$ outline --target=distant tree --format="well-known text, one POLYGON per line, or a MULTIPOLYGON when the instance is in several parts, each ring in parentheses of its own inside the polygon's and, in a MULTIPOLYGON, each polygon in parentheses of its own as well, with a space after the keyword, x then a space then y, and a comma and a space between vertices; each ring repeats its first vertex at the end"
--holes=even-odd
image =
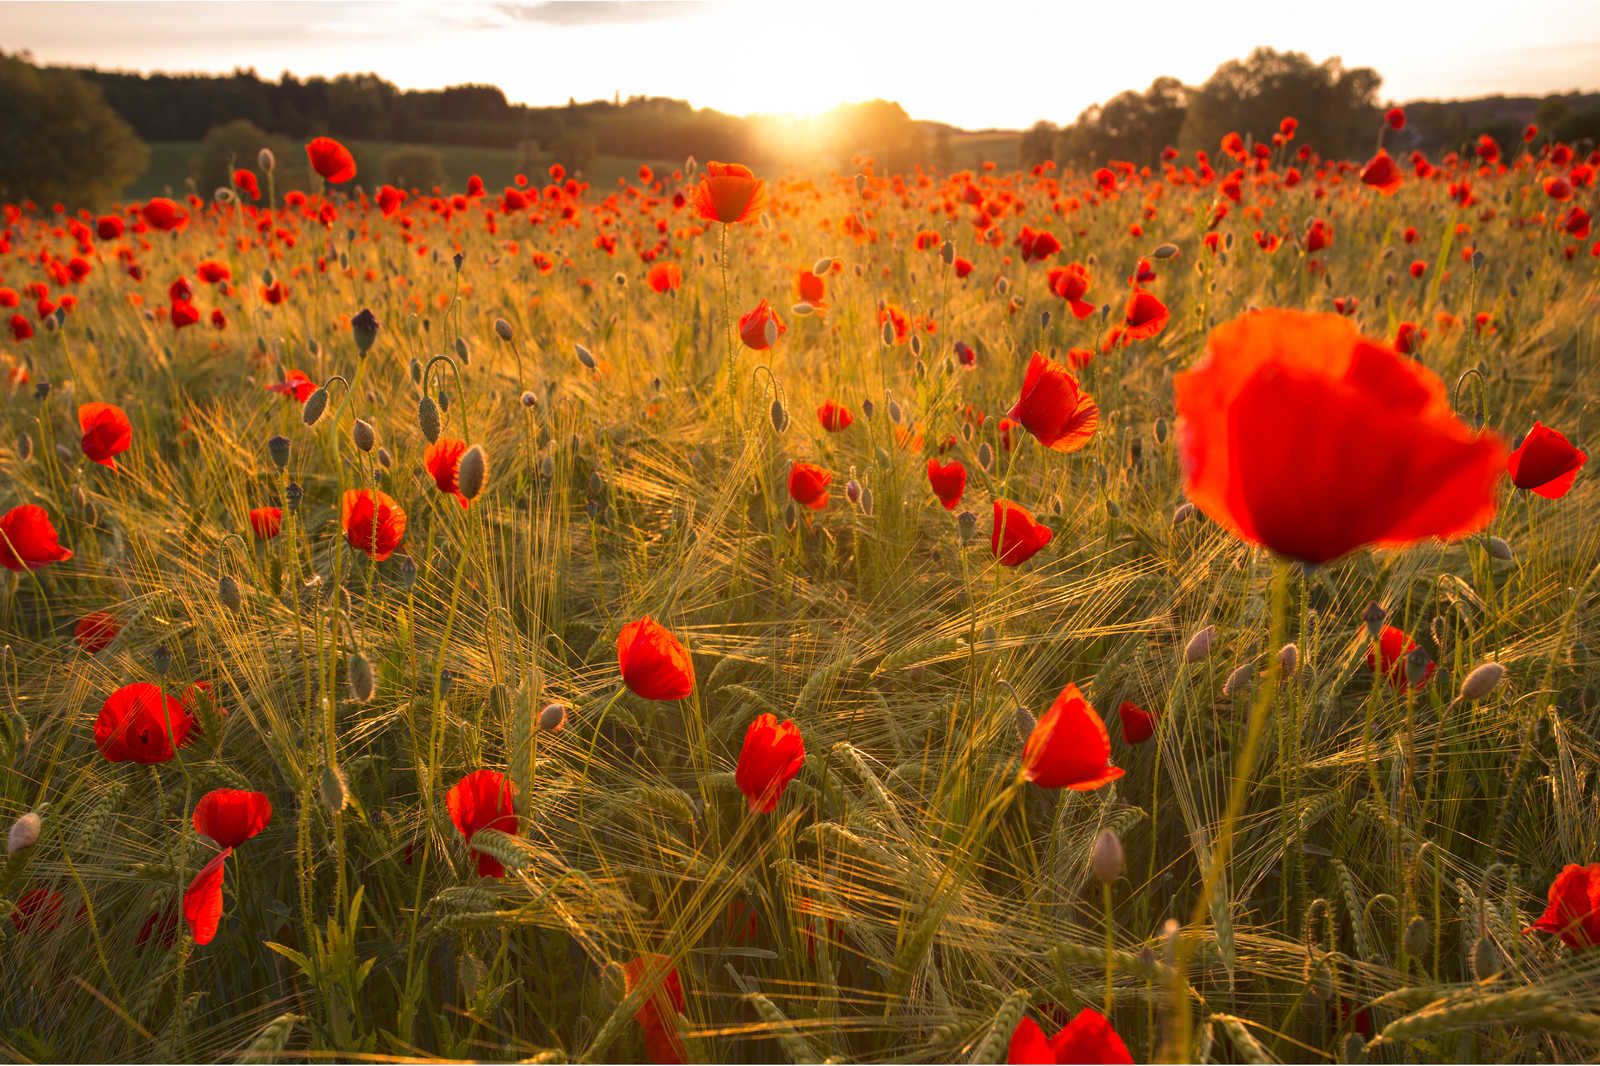
POLYGON ((1163 148, 1177 143, 1192 90, 1173 77, 1156 78, 1144 93, 1125 92, 1104 103, 1087 109, 1059 138, 1057 152, 1061 158, 1087 165, 1100 165, 1113 160, 1147 163, 1154 162, 1163 148))
POLYGON ((1019 162, 1022 167, 1029 168, 1037 164, 1054 158, 1057 153, 1059 130, 1053 123, 1042 120, 1037 122, 1028 130, 1023 133, 1019 143, 1019 162))
POLYGON ((1203 149, 1214 153, 1222 137, 1233 131, 1260 141, 1269 139, 1284 116, 1293 116, 1300 121, 1296 141, 1310 145, 1325 156, 1354 158, 1370 153, 1376 137, 1378 121, 1377 92, 1382 80, 1371 68, 1345 68, 1336 56, 1316 65, 1306 54, 1258 47, 1247 59, 1225 62, 1191 95, 1181 130, 1179 146, 1187 150, 1203 149))
POLYGON ((126 184, 142 173, 148 161, 148 150, 129 125, 108 106, 100 89, 70 70, 35 67, 22 57, 0 55, 0 150, 0 200, 62 201, 74 207, 99 205, 114 200, 126 184))
POLYGON ((569 172, 586 171, 592 168, 597 153, 595 136, 579 119, 569 125, 565 125, 550 144, 550 153, 554 161, 562 164, 569 172))
POLYGON ((1551 135, 1558 140, 1590 147, 1600 143, 1600 106, 1590 106, 1580 110, 1571 112, 1558 121, 1550 131, 1551 135))
POLYGON ((309 166, 301 143, 286 137, 268 134, 251 122, 241 119, 224 123, 208 131, 197 154, 191 159, 190 172, 199 193, 208 197, 216 188, 231 186, 234 169, 248 169, 255 172, 264 198, 269 188, 267 176, 259 167, 258 158, 261 148, 270 148, 276 160, 273 182, 279 194, 291 188, 308 188, 309 166))
POLYGON ((400 188, 430 190, 436 186, 443 186, 447 180, 442 153, 433 149, 419 146, 403 146, 390 151, 383 157, 381 168, 383 180, 400 188))
POLYGON ((843 164, 851 156, 862 154, 871 156, 882 169, 905 170, 927 158, 927 148, 923 132, 898 103, 878 99, 864 103, 839 106, 826 116, 825 124, 832 128, 835 150, 843 164))

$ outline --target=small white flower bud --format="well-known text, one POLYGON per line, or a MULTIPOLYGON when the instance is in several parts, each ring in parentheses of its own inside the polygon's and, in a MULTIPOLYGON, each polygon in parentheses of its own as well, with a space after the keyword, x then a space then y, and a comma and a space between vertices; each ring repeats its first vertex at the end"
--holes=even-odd
POLYGON ((14 855, 33 846, 40 834, 42 823, 40 815, 35 812, 29 812, 16 819, 10 828, 7 838, 7 855, 14 855))

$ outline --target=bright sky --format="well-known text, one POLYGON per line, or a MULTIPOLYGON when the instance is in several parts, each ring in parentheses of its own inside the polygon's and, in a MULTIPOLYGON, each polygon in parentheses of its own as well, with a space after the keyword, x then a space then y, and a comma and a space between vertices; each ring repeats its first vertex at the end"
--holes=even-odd
POLYGON ((372 71, 404 88, 434 88, 467 82, 497 84, 513 101, 539 105, 641 94, 673 97, 734 113, 813 114, 838 104, 882 97, 898 101, 913 116, 970 128, 1022 128, 1041 118, 1068 123, 1086 106, 1167 74, 1198 84, 1221 62, 1264 44, 1378 69, 1388 101, 1600 88, 1600 0, 1341 0, 1313 5, 1302 0, 1187 0, 883 2, 879 0, 722 0, 540 3, 527 0, 304 0, 274 3, 246 2, 0 3, 1 48, 32 51, 37 61, 142 70, 223 72, 246 66, 273 80, 286 69, 301 77, 372 71))

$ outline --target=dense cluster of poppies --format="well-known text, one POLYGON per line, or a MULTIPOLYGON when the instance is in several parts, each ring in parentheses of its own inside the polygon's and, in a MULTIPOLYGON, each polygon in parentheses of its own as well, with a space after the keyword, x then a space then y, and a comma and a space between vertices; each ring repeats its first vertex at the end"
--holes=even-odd
MULTIPOLYGON (((1405 166, 1382 147, 1362 166, 1317 158, 1287 118, 1267 144, 1232 135, 1188 164, 1170 149, 1158 169, 1115 162, 1084 177, 1044 164, 1009 176, 990 166, 947 176, 862 174, 841 184, 852 206, 826 215, 818 229, 848 247, 893 245, 934 265, 935 289, 955 285, 998 302, 998 331, 1036 307, 1078 344, 1019 346, 1015 357, 936 298, 879 299, 863 316, 876 342, 923 374, 942 356, 954 409, 907 414, 890 398, 891 441, 916 459, 917 501, 983 552, 977 514, 991 513, 987 557, 997 581, 1030 563, 1047 570, 1059 544, 1045 498, 995 467, 995 445, 1013 462, 1028 435, 1058 464, 1103 462, 1116 389, 1106 390, 1106 365, 1164 344, 1185 327, 1163 297, 1163 279, 1188 255, 1204 273, 1230 256, 1299 254, 1286 279, 1320 279, 1344 225, 1332 205, 1402 198, 1417 184, 1456 210, 1452 242, 1499 220, 1570 261, 1600 261, 1585 208, 1600 160, 1555 143, 1508 158, 1492 140, 1434 163, 1414 154, 1405 166), (1172 198, 1195 239, 1138 255, 1125 281, 1083 243, 1096 214, 1137 203, 1126 239, 1137 242, 1172 198), (996 409, 960 383, 979 370, 1015 401, 996 409), (1320 216, 1292 222, 1276 203, 1306 191, 1320 216), (1228 218, 1246 219, 1254 231, 1235 248, 1228 218), (908 233, 883 205, 925 221, 908 233)), ((687 284, 728 291, 695 239, 715 234, 725 268, 730 227, 799 217, 791 201, 823 202, 828 186, 799 178, 769 185, 743 165, 716 162, 659 176, 648 168, 603 199, 557 165, 543 186, 523 176, 495 196, 475 177, 462 193, 351 189, 357 162, 339 141, 320 136, 305 146, 319 188, 261 203, 270 153, 214 200, 157 198, 100 216, 6 204, 0 239, 0 304, 10 317, 5 379, 15 392, 68 371, 46 334, 73 329, 76 315, 138 307, 142 327, 178 346, 206 330, 211 351, 253 317, 300 306, 323 275, 376 285, 379 276, 332 253, 337 229, 435 258, 471 230, 537 278, 557 273, 587 295, 594 263, 637 268, 650 300, 676 301, 687 284), (186 262, 185 274, 146 292, 146 277, 186 262), (128 291, 91 298, 88 286, 120 276, 128 291)), ((1588 456, 1561 431, 1536 421, 1509 449, 1499 434, 1458 414, 1459 400, 1420 355, 1447 337, 1492 335, 1494 316, 1478 311, 1464 324, 1428 298, 1409 300, 1419 317, 1378 338, 1357 324, 1358 299, 1339 296, 1328 311, 1257 309, 1226 317, 1188 349, 1171 352, 1173 432, 1187 506, 1277 559, 1317 568, 1362 550, 1458 540, 1490 526, 1507 488, 1557 501, 1573 490, 1588 456)), ((174 760, 226 714, 212 681, 196 679, 176 695, 149 681, 115 687, 83 730, 104 762, 158 766, 174 760)), ((222 787, 199 796, 190 823, 210 853, 180 898, 150 913, 136 942, 175 945, 180 917, 196 945, 209 945, 223 923, 226 861, 273 822, 266 793, 222 787)), ((813 424, 783 459, 790 528, 826 522, 840 507, 871 514, 854 468, 831 462, 882 423, 873 400, 820 392, 813 424)), ((1012 787, 1093 792, 1122 779, 1105 719, 1073 682, 1025 730, 1012 787)), ((730 362, 767 357, 839 311, 864 271, 833 255, 782 275, 794 291, 709 320, 705 337, 728 340, 730 362)), ((0 565, 35 584, 53 566, 63 585, 83 579, 55 523, 69 508, 63 480, 16 482, 0 522, 0 565)), ((512 877, 492 834, 517 838, 529 816, 512 774, 484 766, 463 774, 444 794, 446 812, 478 877, 512 877)), ((646 613, 615 630, 617 692, 699 713, 695 656, 675 631, 646 613)), ((380 474, 318 501, 338 512, 331 550, 354 551, 362 567, 409 556, 408 514, 431 506, 380 474)), ((776 814, 807 765, 806 723, 767 712, 748 715, 732 778, 752 819, 776 814)), ((489 480, 485 446, 444 432, 425 368, 413 363, 425 447, 413 458, 452 515, 474 513, 489 480)), ((652 1062, 684 1061, 687 1000, 674 959, 647 953, 623 965, 625 995, 644 989, 634 1016, 652 1062)), ((1009 1062, 1130 1062, 1131 1054, 1105 1013, 1058 1008, 1054 1035, 1024 1016, 1009 1039, 1009 1062)), ((159 461, 159 448, 116 403, 88 399, 76 407, 78 447, 50 447, 48 461, 95 464, 110 479, 159 461)), ((1549 907, 1530 927, 1581 951, 1600 944, 1600 864, 1566 866, 1549 887, 1549 907)), ((1366 669, 1402 695, 1426 692, 1436 672, 1411 635, 1379 618, 1371 626, 1366 669)), ((281 363, 263 388, 310 427, 324 416, 333 383, 281 363)), ((113 649, 129 622, 110 605, 70 620, 73 644, 87 656, 113 649)), ((55 889, 34 888, 17 898, 10 919, 17 933, 59 928, 66 900, 55 889)), ((279 539, 298 495, 235 516, 254 542, 279 539)), ((1161 737, 1164 717, 1123 700, 1115 718, 1128 748, 1161 737)), ((372 311, 339 311, 363 358, 381 329, 372 311)), ((1448 269, 1479 269, 1468 243, 1460 265, 1414 259, 1406 273, 1420 288, 1448 269)), ((415 315, 460 306, 406 291, 395 302, 415 315)), ((374 428, 358 420, 351 434, 362 454, 374 451, 374 428)), ((609 368, 580 342, 579 364, 598 380, 609 368)), ((282 472, 291 442, 275 436, 267 450, 282 472)), ((783 434, 788 410, 775 401, 771 424, 783 434)), ((493 331, 513 351, 512 327, 500 321, 493 331)), ((73 523, 73 536, 100 536, 93 523, 73 523)), ((1384 128, 1402 130, 1404 114, 1390 112, 1384 128)), ((566 724, 559 707, 541 725, 566 724)))

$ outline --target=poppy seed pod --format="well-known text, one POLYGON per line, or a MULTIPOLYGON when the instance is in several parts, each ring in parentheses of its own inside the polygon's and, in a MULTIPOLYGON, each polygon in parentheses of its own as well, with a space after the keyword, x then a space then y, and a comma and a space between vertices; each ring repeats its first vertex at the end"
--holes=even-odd
POLYGON ((275 435, 267 441, 267 450, 272 461, 278 470, 282 471, 286 469, 289 459, 291 443, 288 438, 280 435, 275 435))
POLYGON ((302 421, 308 427, 314 427, 321 419, 327 408, 329 397, 326 387, 322 386, 313 391, 307 399, 302 409, 302 421))
POLYGON ((370 702, 375 693, 375 678, 371 663, 359 650, 350 655, 348 663, 348 679, 352 695, 358 701, 363 703, 370 702))
POLYGON ((376 317, 370 309, 363 309, 351 319, 352 335, 359 353, 364 355, 369 351, 375 342, 379 329, 379 324, 376 317))
POLYGON ((29 812, 16 819, 10 828, 7 837, 7 855, 14 855, 33 846, 40 834, 42 823, 40 815, 35 812, 29 812))
POLYGON ((512 326, 506 319, 497 317, 493 323, 493 329, 498 338, 505 342, 511 342, 513 335, 512 326))
POLYGON ((543 732, 558 732, 564 728, 568 715, 568 708, 562 703, 552 703, 547 705, 540 711, 537 722, 539 730, 543 732))
POLYGON ((375 431, 371 424, 362 419, 357 418, 352 425, 352 438, 357 448, 363 452, 371 452, 376 443, 375 431))
POLYGON ((575 344, 575 351, 578 359, 587 369, 596 370, 596 361, 588 349, 584 346, 580 344, 575 344))
POLYGON ((1472 670, 1463 682, 1460 691, 1462 698, 1469 700, 1478 700, 1484 698, 1497 687, 1504 678, 1505 668, 1498 662, 1489 661, 1481 664, 1472 670))
POLYGON ((1090 865, 1096 879, 1103 885, 1110 885, 1121 875, 1124 865, 1124 850, 1117 835, 1110 827, 1100 831, 1095 838, 1091 851, 1090 865))
POLYGON ((457 471, 457 487, 462 496, 469 501, 475 499, 481 492, 485 484, 487 473, 487 457, 481 446, 474 444, 461 456, 457 471))
POLYGON ((218 598, 230 611, 237 612, 242 609, 242 596, 236 580, 230 575, 223 575, 218 581, 218 598))
POLYGON ((270 175, 274 172, 276 164, 275 156, 270 148, 264 147, 258 151, 257 159, 258 165, 262 171, 270 175))
POLYGON ((420 399, 418 405, 418 424, 426 439, 431 443, 437 441, 441 430, 438 404, 429 396, 425 394, 420 399))
POLYGON ((1185 662, 1192 663, 1204 660, 1210 653, 1216 634, 1216 629, 1214 625, 1208 625, 1193 634, 1185 646, 1183 654, 1185 662))

